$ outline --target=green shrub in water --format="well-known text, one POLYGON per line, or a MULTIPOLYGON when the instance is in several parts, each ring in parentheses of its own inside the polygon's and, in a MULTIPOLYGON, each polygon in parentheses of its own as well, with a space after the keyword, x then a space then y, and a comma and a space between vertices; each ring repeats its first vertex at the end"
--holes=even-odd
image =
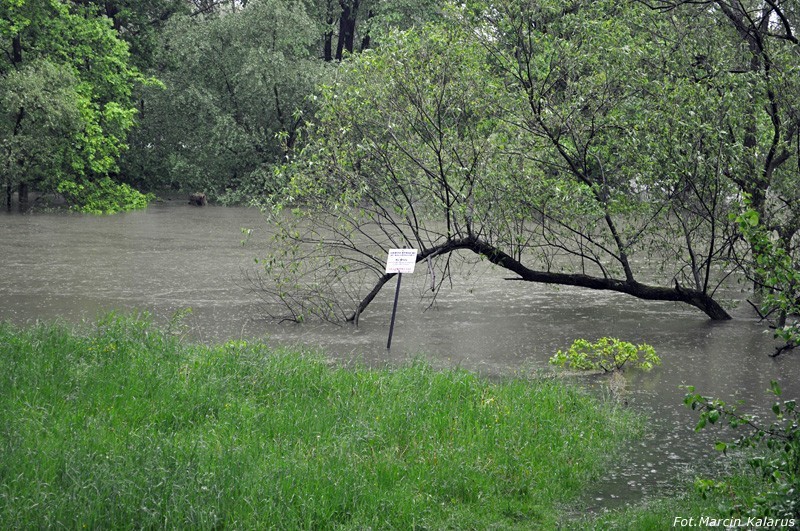
POLYGON ((580 370, 601 370, 605 372, 619 371, 626 365, 648 371, 657 365, 661 364, 660 358, 656 355, 655 350, 651 345, 645 343, 637 345, 614 338, 603 337, 594 343, 581 339, 576 340, 567 351, 559 351, 550 359, 550 363, 559 367, 580 370))

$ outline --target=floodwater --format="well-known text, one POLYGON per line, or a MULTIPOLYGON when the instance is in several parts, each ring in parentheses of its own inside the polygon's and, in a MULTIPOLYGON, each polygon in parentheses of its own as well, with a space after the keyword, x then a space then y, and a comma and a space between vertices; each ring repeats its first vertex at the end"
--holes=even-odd
MULTIPOLYGON (((385 350, 395 282, 390 282, 361 318, 358 327, 315 323, 280 325, 262 320, 262 301, 252 293, 244 273, 256 271, 255 257, 263 256, 269 243, 269 229, 256 209, 211 207, 201 208, 166 202, 141 211, 106 217, 60 213, 25 215, 0 213, 0 320, 21 324, 57 319, 73 322, 93 319, 111 310, 146 311, 163 323, 181 309, 193 309, 185 321, 188 339, 206 342, 266 336, 271 344, 303 344, 323 347, 329 356, 343 363, 385 364, 423 357, 438 367, 460 367, 494 377, 550 372, 547 359, 577 338, 595 339, 605 336, 654 345, 664 364, 647 374, 628 372, 625 399, 630 407, 649 416, 647 437, 626 451, 627 459, 610 469, 589 499, 596 510, 632 502, 647 496, 668 494, 671 486, 710 459, 722 459, 713 449, 714 439, 731 440, 737 435, 725 429, 697 434, 692 429, 698 417, 683 406, 684 385, 693 385, 704 394, 732 401, 741 400, 768 420, 770 380, 779 380, 786 398, 800 397, 800 356, 796 352, 770 359, 771 341, 743 303, 731 312, 736 318, 729 322, 712 322, 696 309, 674 303, 645 302, 620 294, 506 281, 507 273, 482 264, 467 268, 429 309, 424 270, 404 276, 391 352, 385 350), (242 246, 243 228, 254 229, 248 243, 242 246)), ((602 378, 585 378, 587 385, 602 389, 602 378)))

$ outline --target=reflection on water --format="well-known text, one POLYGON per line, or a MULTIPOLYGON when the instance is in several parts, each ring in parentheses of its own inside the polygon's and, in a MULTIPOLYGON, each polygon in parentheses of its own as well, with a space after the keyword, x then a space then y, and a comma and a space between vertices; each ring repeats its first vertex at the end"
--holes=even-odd
POLYGON ((385 350, 394 284, 390 283, 360 320, 360 327, 314 324, 277 326, 258 320, 260 301, 249 293, 242 270, 253 270, 254 260, 268 244, 269 232, 257 210, 162 204, 137 212, 108 217, 56 214, 0 215, 0 319, 22 324, 42 319, 62 318, 72 322, 93 318, 112 309, 148 311, 163 323, 179 309, 191 307, 190 336, 198 341, 219 341, 229 338, 267 336, 271 342, 315 344, 343 363, 390 364, 422 355, 439 367, 458 366, 492 376, 525 375, 548 369, 547 360, 556 350, 567 347, 576 338, 596 339, 605 335, 654 345, 664 364, 647 374, 627 374, 628 405, 649 415, 650 431, 645 441, 629 449, 630 461, 610 470, 593 497, 598 507, 607 507, 664 491, 687 466, 713 454, 714 438, 733 439, 731 432, 694 434, 695 415, 682 406, 683 385, 695 385, 701 393, 733 401, 743 399, 757 411, 769 411, 769 380, 779 380, 787 397, 800 397, 800 386, 793 377, 800 367, 800 356, 788 354, 774 360, 766 356, 771 348, 761 326, 740 307, 733 322, 714 323, 695 309, 671 303, 644 302, 618 294, 504 281, 505 272, 477 266, 465 278, 454 278, 454 289, 441 292, 434 307, 426 310, 424 270, 403 280, 398 317, 390 353, 385 350), (255 228, 247 246, 242 246, 242 228, 255 228))

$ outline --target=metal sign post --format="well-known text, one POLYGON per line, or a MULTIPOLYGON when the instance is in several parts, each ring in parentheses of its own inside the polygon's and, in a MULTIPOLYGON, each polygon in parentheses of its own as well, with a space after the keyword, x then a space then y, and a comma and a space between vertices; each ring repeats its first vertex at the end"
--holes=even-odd
POLYGON ((394 327, 397 308, 399 296, 400 286, 402 278, 402 273, 397 273, 397 281, 395 293, 394 298, 393 308, 390 323, 389 334, 387 344, 387 350, 390 350, 394 327))
POLYGON ((401 282, 403 273, 413 273, 416 263, 417 249, 390 249, 386 265, 386 274, 396 273, 398 278, 396 287, 387 345, 387 350, 390 349, 393 334, 401 282))

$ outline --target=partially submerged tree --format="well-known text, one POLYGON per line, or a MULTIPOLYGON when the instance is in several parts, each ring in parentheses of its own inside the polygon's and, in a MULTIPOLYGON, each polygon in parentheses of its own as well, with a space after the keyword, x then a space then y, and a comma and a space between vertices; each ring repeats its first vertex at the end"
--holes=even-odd
POLYGON ((753 282, 756 301, 751 303, 785 343, 776 349, 776 355, 799 344, 797 324, 791 315, 800 312, 798 286, 800 279, 800 74, 796 68, 800 58, 800 39, 797 35, 800 13, 795 2, 760 0, 641 0, 643 4, 660 13, 662 19, 695 26, 699 34, 714 32, 716 36, 708 51, 694 56, 705 73, 704 83, 737 101, 739 111, 728 113, 721 125, 728 132, 736 154, 724 168, 724 174, 736 188, 743 202, 739 219, 743 235, 749 245, 746 253, 738 253, 736 259, 753 282))
POLYGON ((728 190, 721 173, 729 154, 727 134, 716 125, 730 109, 722 97, 700 85, 651 38, 653 19, 634 6, 612 2, 535 2, 520 0, 499 6, 489 3, 472 12, 474 32, 516 98, 515 106, 509 109, 509 118, 518 127, 522 157, 546 173, 526 206, 540 213, 542 233, 547 240, 545 254, 569 256, 574 263, 591 264, 602 281, 586 282, 586 287, 611 289, 647 299, 676 300, 696 306, 715 319, 728 319, 727 313, 712 299, 721 278, 718 271, 734 240, 728 217, 728 190), (571 215, 550 198, 554 190, 578 190, 565 203, 578 202, 591 210, 590 215, 571 215), (647 253, 649 265, 660 264, 656 277, 635 264, 635 256, 647 253), (643 280, 663 284, 644 287, 643 280))
POLYGON ((496 117, 490 95, 498 93, 477 52, 457 29, 430 28, 428 32, 395 33, 379 50, 366 53, 342 64, 333 83, 323 87, 318 97, 320 106, 299 163, 292 167, 292 183, 283 197, 301 205, 293 217, 276 216, 281 244, 265 262, 267 275, 264 287, 285 301, 294 319, 308 315, 355 319, 392 275, 382 275, 382 263, 389 247, 420 247, 420 260, 482 245, 492 200, 503 193, 490 185, 492 166, 500 162, 494 132, 504 127, 496 117), (377 284, 353 312, 348 299, 361 299, 360 286, 351 284, 352 276, 377 275, 377 284), (298 280, 307 273, 316 277, 298 280))
MULTIPOLYGON (((797 34, 800 14, 794 2, 751 0, 711 0, 690 2, 683 0, 655 0, 642 2, 667 17, 683 21, 693 21, 701 31, 717 27, 716 54, 701 56, 703 67, 708 73, 707 82, 721 91, 720 80, 733 77, 740 89, 731 95, 740 101, 740 112, 729 114, 724 124, 739 152, 738 156, 724 173, 748 199, 748 208, 753 210, 766 230, 775 236, 779 246, 797 261, 800 256, 800 94, 800 76, 796 66, 800 60, 800 39, 797 34)), ((753 262, 748 269, 753 272, 758 257, 752 257, 753 262)), ((755 275, 754 279, 758 285, 764 280, 755 275)))
POLYGON ((0 117, 0 166, 6 186, 5 204, 10 208, 12 189, 19 188, 20 209, 26 209, 26 189, 30 183, 44 189, 55 190, 61 181, 70 178, 71 160, 74 155, 73 146, 64 142, 64 138, 73 138, 80 134, 82 122, 76 102, 78 98, 77 80, 68 70, 45 60, 15 69, 0 78, 0 108, 5 110, 0 117))
MULTIPOLYGON (((291 186, 277 210, 291 206, 295 216, 275 215, 281 229, 275 251, 265 261, 264 290, 282 300, 295 319, 310 315, 355 320, 392 276, 382 273, 387 249, 394 247, 417 247, 419 261, 441 256, 440 269, 447 270, 447 256, 466 250, 514 273, 513 279, 615 291, 648 300, 676 301, 695 306, 714 319, 730 318, 712 294, 723 275, 717 267, 731 243, 725 193, 717 162, 678 163, 666 168, 669 152, 643 157, 642 146, 670 140, 662 135, 675 133, 700 145, 707 141, 687 123, 678 130, 658 128, 666 113, 673 113, 667 102, 651 110, 645 105, 653 96, 646 83, 636 84, 647 63, 629 49, 644 44, 633 35, 624 14, 592 1, 566 12, 558 1, 537 10, 525 10, 523 3, 502 11, 494 6, 457 16, 479 18, 480 24, 431 25, 419 30, 392 34, 379 49, 342 64, 334 83, 321 89, 319 113, 307 132, 309 139, 292 170, 291 186), (660 254, 661 271, 653 271, 633 258, 639 253, 660 254), (675 226, 682 242, 679 255, 670 255, 675 226), (362 274, 362 283, 351 281, 362 274)), ((673 104, 683 94, 675 90, 673 104)))

